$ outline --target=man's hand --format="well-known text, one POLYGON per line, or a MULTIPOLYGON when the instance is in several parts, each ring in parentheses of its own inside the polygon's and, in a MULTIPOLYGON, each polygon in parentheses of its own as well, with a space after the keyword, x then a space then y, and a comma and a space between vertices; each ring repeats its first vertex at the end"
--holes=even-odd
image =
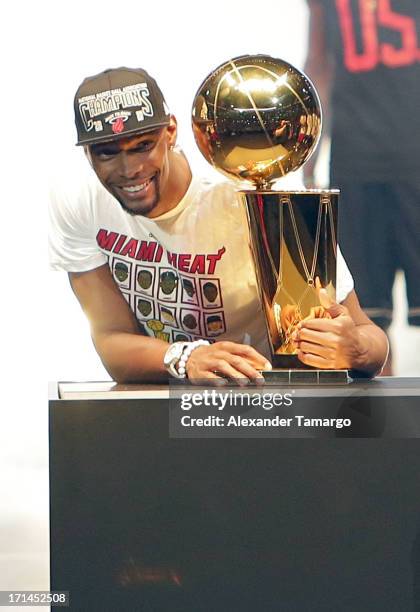
POLYGON ((264 384, 264 379, 260 370, 271 369, 271 364, 252 347, 227 341, 221 341, 207 346, 200 346, 191 353, 187 363, 186 370, 190 381, 200 383, 204 381, 217 385, 225 384, 227 379, 241 386, 252 382, 256 384, 264 384))
POLYGON ((306 365, 322 369, 351 369, 357 367, 365 357, 365 348, 360 340, 358 328, 346 307, 331 300, 325 289, 319 289, 318 293, 321 304, 332 318, 318 318, 306 319, 300 322, 294 338, 299 350, 298 358, 306 365))

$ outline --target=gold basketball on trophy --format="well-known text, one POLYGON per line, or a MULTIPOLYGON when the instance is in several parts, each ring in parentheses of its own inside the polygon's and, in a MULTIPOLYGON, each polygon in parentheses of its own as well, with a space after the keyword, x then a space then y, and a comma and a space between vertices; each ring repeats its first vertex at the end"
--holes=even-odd
POLYGON ((285 61, 264 55, 247 55, 227 61, 213 71, 201 84, 194 99, 192 111, 193 132, 199 149, 206 159, 219 170, 231 177, 248 181, 260 188, 267 188, 277 179, 301 167, 315 149, 321 133, 321 109, 318 95, 310 80, 301 72, 285 61))

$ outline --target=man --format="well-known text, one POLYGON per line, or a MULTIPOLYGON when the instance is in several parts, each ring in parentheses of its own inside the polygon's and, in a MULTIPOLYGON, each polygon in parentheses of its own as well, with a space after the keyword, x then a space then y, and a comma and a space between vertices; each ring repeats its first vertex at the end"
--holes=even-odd
MULTIPOLYGON (((392 320, 392 291, 396 269, 402 269, 405 275, 408 304, 408 320, 411 325, 420 325, 420 185, 419 170, 420 148, 420 115, 418 111, 420 92, 420 3, 416 0, 308 0, 310 19, 308 54, 305 69, 319 91, 326 117, 330 120, 331 152, 330 183, 341 190, 339 214, 340 245, 354 277, 362 308, 377 325, 386 331, 392 320)), ((305 182, 308 187, 316 186, 313 174, 316 159, 314 156, 304 168, 305 182)), ((384 373, 391 374, 390 360, 384 373)))
MULTIPOLYGON (((255 275, 249 250, 245 210, 230 183, 211 185, 193 178, 186 158, 175 148, 177 131, 176 120, 168 111, 162 94, 155 81, 142 69, 118 68, 85 79, 75 95, 75 111, 79 145, 83 147, 97 178, 71 196, 57 194, 51 208, 51 258, 53 268, 68 270, 72 288, 90 322, 95 347, 111 376, 119 382, 164 380, 169 374, 217 384, 227 378, 240 384, 263 381, 261 370, 269 368, 266 329, 258 297, 255 275), (208 303, 202 291, 207 281, 216 284, 219 293, 217 304, 208 303), (143 319, 136 305, 142 295, 151 298, 153 313, 143 319), (186 279, 195 287, 194 300, 184 301, 183 283, 186 279), (124 263, 129 271, 123 281, 114 273, 117 263, 124 263), (151 273, 151 284, 137 283, 140 271, 151 273), (189 342, 174 343, 180 332, 189 342), (171 313, 171 317, 162 317, 162 308, 171 313)), ((327 304, 332 318, 303 321, 295 339, 300 349, 299 357, 303 363, 319 368, 352 368, 371 376, 381 369, 387 352, 387 338, 361 311, 345 262, 338 259, 338 297, 343 304, 327 304)))

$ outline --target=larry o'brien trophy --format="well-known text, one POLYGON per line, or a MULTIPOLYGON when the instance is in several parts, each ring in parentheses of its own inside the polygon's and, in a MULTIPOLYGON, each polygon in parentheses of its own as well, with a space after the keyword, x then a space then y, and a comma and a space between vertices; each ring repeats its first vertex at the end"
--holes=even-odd
POLYGON ((271 189, 274 181, 301 167, 314 151, 321 133, 321 108, 316 89, 306 76, 287 62, 264 55, 246 55, 227 61, 214 70, 199 87, 192 107, 192 122, 195 139, 202 154, 215 168, 232 178, 251 183, 253 188, 241 191, 247 209, 253 255, 272 355, 272 365, 278 371, 273 380, 295 382, 347 382, 347 371, 331 371, 315 370, 305 365, 298 359, 293 334, 298 323, 306 318, 329 317, 319 300, 318 288, 322 286, 331 298, 335 299, 337 245, 337 218, 338 190, 279 191, 271 189))

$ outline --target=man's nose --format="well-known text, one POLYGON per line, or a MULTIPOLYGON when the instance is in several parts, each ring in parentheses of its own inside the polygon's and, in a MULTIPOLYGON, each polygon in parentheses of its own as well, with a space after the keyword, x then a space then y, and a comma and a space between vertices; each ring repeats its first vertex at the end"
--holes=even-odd
POLYGON ((120 175, 126 178, 134 178, 138 174, 142 172, 143 168, 143 163, 141 157, 138 153, 134 153, 125 151, 121 151, 120 156, 119 165, 119 169, 120 175))

